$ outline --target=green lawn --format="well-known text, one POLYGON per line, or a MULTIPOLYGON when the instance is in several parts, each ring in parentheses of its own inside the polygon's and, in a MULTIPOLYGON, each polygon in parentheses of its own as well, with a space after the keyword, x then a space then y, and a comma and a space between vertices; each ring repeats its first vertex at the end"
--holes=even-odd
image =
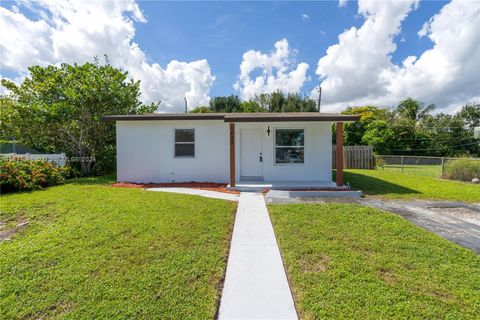
POLYGON ((370 208, 348 204, 297 204, 293 205, 269 205, 270 213, 299 312, 302 319, 478 319, 480 312, 480 257, 472 251, 463 248, 418 227, 398 216, 370 208))
POLYGON ((234 216, 235 203, 192 196, 153 192, 136 189, 114 188, 101 183, 110 183, 110 179, 81 179, 74 182, 40 191, 2 196, 0 219, 10 229, 20 222, 29 221, 28 227, 13 236, 10 241, 0 241, 0 307, 2 319, 42 319, 46 318, 99 319, 129 318, 162 319, 205 319, 214 317, 217 309, 234 216))
POLYGON ((396 172, 377 170, 356 170, 350 169, 345 171, 345 182, 350 184, 352 188, 362 190, 365 195, 393 199, 436 199, 471 202, 480 202, 480 185, 475 185, 468 183, 446 180, 442 180, 430 177, 396 172))
POLYGON ((403 173, 419 175, 425 176, 429 176, 435 178, 440 178, 442 171, 442 165, 403 165, 403 169, 401 165, 386 165, 382 168, 377 169, 380 171, 389 171, 397 173, 403 173))

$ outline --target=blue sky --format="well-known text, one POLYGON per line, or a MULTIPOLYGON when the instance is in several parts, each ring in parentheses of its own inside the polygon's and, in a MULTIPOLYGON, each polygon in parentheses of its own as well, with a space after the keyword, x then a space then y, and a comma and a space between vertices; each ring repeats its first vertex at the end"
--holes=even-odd
POLYGON ((0 2, 0 76, 19 82, 28 75, 28 66, 92 61, 94 56, 108 55, 113 66, 127 70, 132 77, 141 81, 142 98, 146 103, 162 101, 159 111, 182 111, 185 96, 191 107, 206 105, 213 96, 236 94, 246 100, 258 94, 277 90, 315 96, 314 89, 321 81, 325 110, 337 112, 349 106, 371 104, 389 107, 408 97, 437 105, 439 111, 453 112, 463 104, 480 100, 480 1, 427 1, 413 0, 369 1, 242 1, 190 2, 121 0, 117 1, 37 0, 28 1, 10 0, 0 2))
MULTIPOLYGON (((315 74, 316 65, 320 56, 324 54, 327 48, 337 42, 339 34, 352 26, 360 27, 364 19, 358 15, 358 4, 350 0, 345 7, 339 7, 337 1, 263 2, 244 1, 226 2, 170 2, 140 1, 140 7, 145 13, 148 23, 138 25, 135 39, 145 51, 150 59, 165 64, 174 59, 187 61, 205 58, 208 60, 216 79, 211 91, 212 96, 235 94, 232 84, 236 81, 243 53, 251 49, 267 52, 271 50, 276 41, 287 38, 291 47, 299 51, 296 57, 297 62, 303 61, 309 64, 308 74, 311 78, 302 89, 305 94, 309 93, 313 87, 318 85, 318 78, 315 74), (308 18, 301 18, 306 14, 308 18)), ((397 50, 392 57, 393 62, 398 64, 410 55, 418 55, 425 50, 432 47, 432 42, 427 38, 419 38, 417 34, 427 20, 440 10, 446 1, 423 1, 417 10, 407 17, 401 34, 396 37, 397 50)))

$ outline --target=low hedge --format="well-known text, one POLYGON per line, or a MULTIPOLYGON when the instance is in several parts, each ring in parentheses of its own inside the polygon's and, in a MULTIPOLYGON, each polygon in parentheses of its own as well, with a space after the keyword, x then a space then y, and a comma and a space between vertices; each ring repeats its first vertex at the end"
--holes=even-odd
POLYGON ((470 181, 474 178, 480 178, 480 160, 459 159, 461 160, 450 160, 446 162, 444 170, 444 177, 451 180, 470 181))
POLYGON ((53 163, 43 160, 30 160, 22 158, 12 158, 0 157, 0 185, 1 193, 35 190, 64 183, 66 178, 72 177, 73 173, 72 169, 68 166, 62 167, 58 167, 53 163))

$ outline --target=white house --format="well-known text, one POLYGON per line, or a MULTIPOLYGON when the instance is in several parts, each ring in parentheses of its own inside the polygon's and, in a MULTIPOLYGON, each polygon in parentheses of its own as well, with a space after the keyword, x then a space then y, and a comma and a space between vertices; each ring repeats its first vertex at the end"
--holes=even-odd
MULTIPOLYGON (((337 123, 337 154, 343 155, 343 122, 358 120, 359 116, 319 113, 192 113, 187 114, 173 113, 158 113, 142 115, 113 115, 104 117, 104 121, 115 121, 117 140, 117 180, 126 182, 153 183, 176 182, 214 182, 229 183, 230 187, 252 184, 268 187, 285 185, 291 187, 334 187, 332 180, 332 123, 337 123)), ((337 186, 343 186, 343 157, 338 157, 337 162, 337 186)))

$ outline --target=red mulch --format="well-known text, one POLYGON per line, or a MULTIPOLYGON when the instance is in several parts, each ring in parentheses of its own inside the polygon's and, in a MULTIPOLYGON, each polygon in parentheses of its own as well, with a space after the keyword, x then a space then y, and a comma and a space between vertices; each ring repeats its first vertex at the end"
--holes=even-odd
POLYGON ((334 188, 299 188, 297 189, 289 189, 284 191, 341 191, 354 191, 350 189, 334 188))
POLYGON ((227 190, 227 184, 218 183, 202 182, 195 182, 173 183, 149 183, 145 184, 135 183, 119 182, 112 184, 112 187, 140 188, 170 187, 189 188, 206 190, 234 194, 239 194, 239 192, 234 190, 227 190))

